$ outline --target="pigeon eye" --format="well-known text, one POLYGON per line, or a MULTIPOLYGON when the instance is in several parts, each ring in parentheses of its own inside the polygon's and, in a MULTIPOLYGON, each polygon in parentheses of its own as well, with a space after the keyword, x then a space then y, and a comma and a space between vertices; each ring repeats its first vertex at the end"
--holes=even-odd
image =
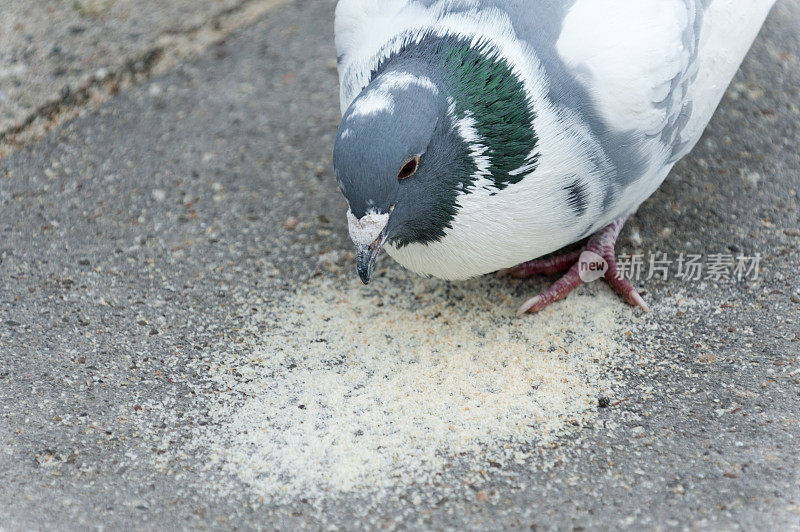
POLYGON ((419 165, 419 156, 414 156, 411 160, 404 164, 404 165, 400 170, 398 174, 398 179, 401 180, 406 179, 410 177, 415 174, 418 169, 419 165))

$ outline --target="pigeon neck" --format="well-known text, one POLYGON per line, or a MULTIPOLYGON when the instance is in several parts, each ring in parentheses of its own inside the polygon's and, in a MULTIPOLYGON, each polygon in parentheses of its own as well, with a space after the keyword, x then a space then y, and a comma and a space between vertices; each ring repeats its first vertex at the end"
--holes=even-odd
POLYGON ((466 37, 449 35, 445 36, 427 35, 404 43, 399 50, 382 61, 373 74, 373 78, 388 72, 407 72, 424 77, 434 83, 446 97, 448 118, 469 146, 483 177, 488 178, 495 189, 503 189, 520 181, 539 165, 538 137, 534 129, 535 115, 523 82, 506 59, 500 55, 495 47, 488 41, 474 42, 466 37))

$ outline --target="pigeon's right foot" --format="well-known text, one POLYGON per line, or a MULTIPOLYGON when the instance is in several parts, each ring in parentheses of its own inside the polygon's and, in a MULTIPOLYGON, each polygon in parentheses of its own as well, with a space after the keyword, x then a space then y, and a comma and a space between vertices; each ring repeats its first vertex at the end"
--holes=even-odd
POLYGON ((575 251, 543 259, 537 259, 506 269, 497 272, 497 277, 500 278, 508 276, 519 279, 528 278, 537 275, 552 275, 564 272, 568 270, 579 260, 582 250, 575 251))

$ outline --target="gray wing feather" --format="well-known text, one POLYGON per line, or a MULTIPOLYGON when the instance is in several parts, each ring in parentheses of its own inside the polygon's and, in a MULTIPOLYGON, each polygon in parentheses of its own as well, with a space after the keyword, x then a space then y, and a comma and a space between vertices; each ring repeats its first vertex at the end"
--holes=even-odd
MULTIPOLYGON (((550 87, 549 97, 554 104, 583 118, 609 160, 595 162, 613 166, 606 175, 613 176, 615 188, 624 187, 640 177, 648 163, 648 154, 641 151, 642 133, 638 131, 620 132, 609 128, 594 105, 586 87, 579 77, 579 73, 565 65, 557 52, 556 47, 565 19, 576 0, 487 0, 479 2, 472 0, 449 0, 448 12, 473 11, 478 3, 481 9, 496 8, 506 12, 512 22, 516 35, 533 49, 547 74, 550 87)), ((663 100, 653 104, 665 110, 663 130, 658 133, 664 145, 671 148, 670 163, 681 157, 690 141, 681 141, 681 133, 692 115, 692 104, 687 98, 688 90, 697 73, 696 62, 704 12, 713 0, 684 0, 689 22, 683 31, 683 44, 690 57, 685 66, 671 81, 669 91, 663 100)), ((418 4, 428 7, 441 4, 443 0, 418 0, 418 4)), ((607 201, 611 201, 614 190, 609 190, 607 201)))

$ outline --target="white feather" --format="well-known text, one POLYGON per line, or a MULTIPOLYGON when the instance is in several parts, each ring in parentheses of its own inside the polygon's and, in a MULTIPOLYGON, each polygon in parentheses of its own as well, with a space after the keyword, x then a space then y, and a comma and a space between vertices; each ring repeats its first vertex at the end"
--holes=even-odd
POLYGON ((584 85, 589 88, 602 117, 609 126, 620 131, 638 130, 650 135, 658 134, 664 127, 667 119, 667 107, 654 105, 667 97, 672 82, 686 67, 688 52, 682 43, 684 31, 689 23, 690 10, 684 0, 578 0, 570 10, 565 20, 557 46, 558 53, 567 66, 576 71, 584 85))
POLYGON ((688 154, 700 138, 740 65, 758 34, 775 0, 715 0, 706 13, 700 35, 699 53, 697 60, 697 76, 689 89, 688 99, 693 102, 693 112, 681 138, 687 145, 679 157, 688 154))

